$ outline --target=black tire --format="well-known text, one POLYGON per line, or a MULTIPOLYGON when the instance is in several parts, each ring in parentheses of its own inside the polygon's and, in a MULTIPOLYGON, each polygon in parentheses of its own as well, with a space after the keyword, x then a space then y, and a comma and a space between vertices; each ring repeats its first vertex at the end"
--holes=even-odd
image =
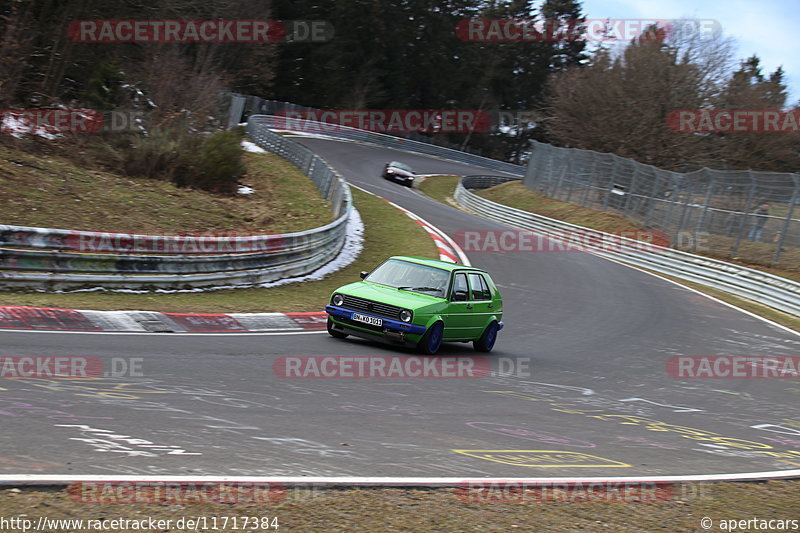
POLYGON ((339 339, 343 339, 348 337, 348 334, 337 331, 333 329, 333 322, 329 317, 327 320, 327 330, 330 336, 339 339))
POLYGON ((481 336, 478 340, 473 341, 473 346, 476 351, 481 352, 489 352, 492 350, 497 338, 497 334, 499 330, 497 322, 493 320, 486 328, 481 336))
POLYGON ((444 328, 442 322, 436 322, 428 329, 420 340, 417 345, 417 349, 420 353, 428 355, 433 355, 438 352, 442 342, 444 328))

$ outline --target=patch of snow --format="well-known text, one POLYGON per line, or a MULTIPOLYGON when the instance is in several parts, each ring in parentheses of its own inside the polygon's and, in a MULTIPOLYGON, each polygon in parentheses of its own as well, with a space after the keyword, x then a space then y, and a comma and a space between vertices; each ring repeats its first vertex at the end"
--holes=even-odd
POLYGON ((251 187, 246 185, 239 185, 237 189, 237 194, 253 194, 256 190, 251 187))
POLYGON ((311 138, 326 139, 336 138, 336 135, 332 133, 331 134, 317 133, 305 132, 301 132, 294 130, 290 130, 270 128, 270 132, 271 131, 278 133, 290 133, 292 137, 305 138, 311 138))
POLYGON ((46 139, 51 140, 64 136, 58 133, 53 133, 48 129, 52 129, 46 124, 33 125, 30 118, 25 118, 24 112, 11 110, 0 113, 0 132, 8 133, 17 138, 22 138, 27 134, 37 135, 46 139))
POLYGON ((243 140, 241 144, 244 150, 248 152, 259 153, 267 153, 267 151, 251 141, 243 140))

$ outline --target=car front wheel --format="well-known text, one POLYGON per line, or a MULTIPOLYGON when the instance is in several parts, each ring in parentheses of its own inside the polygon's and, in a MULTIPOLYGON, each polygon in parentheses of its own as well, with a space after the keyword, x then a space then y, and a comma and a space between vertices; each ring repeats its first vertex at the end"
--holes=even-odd
POLYGON ((442 322, 436 322, 429 328, 417 344, 418 351, 427 355, 434 355, 440 348, 443 336, 443 326, 442 322))
POLYGON ((498 331, 499 331, 497 322, 492 322, 488 325, 479 339, 473 341, 473 346, 476 351, 483 352, 490 352, 494 346, 497 336, 498 331))
POLYGON ((330 335, 335 338, 340 339, 345 339, 349 335, 335 330, 332 320, 329 317, 327 320, 327 330, 330 335))

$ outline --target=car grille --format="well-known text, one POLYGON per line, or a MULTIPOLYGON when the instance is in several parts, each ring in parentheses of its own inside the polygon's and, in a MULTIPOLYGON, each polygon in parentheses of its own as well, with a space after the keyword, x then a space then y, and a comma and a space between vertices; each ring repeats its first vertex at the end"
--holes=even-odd
POLYGON ((344 298, 343 307, 377 316, 396 320, 400 320, 399 314, 404 308, 391 305, 385 304, 362 298, 347 295, 343 295, 344 298))

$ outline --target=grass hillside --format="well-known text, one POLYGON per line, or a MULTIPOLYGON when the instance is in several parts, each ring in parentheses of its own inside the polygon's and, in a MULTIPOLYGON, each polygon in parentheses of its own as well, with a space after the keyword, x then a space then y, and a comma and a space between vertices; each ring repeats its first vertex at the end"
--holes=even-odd
POLYGON ((0 199, 3 205, 0 224, 125 233, 168 234, 215 231, 233 231, 245 233, 278 233, 310 229, 332 220, 332 213, 312 182, 295 167, 281 158, 272 154, 246 153, 244 157, 247 173, 240 181, 256 190, 253 194, 226 196, 176 186, 166 181, 142 178, 131 178, 98 169, 83 168, 70 159, 54 154, 34 154, 0 145, 0 199))

